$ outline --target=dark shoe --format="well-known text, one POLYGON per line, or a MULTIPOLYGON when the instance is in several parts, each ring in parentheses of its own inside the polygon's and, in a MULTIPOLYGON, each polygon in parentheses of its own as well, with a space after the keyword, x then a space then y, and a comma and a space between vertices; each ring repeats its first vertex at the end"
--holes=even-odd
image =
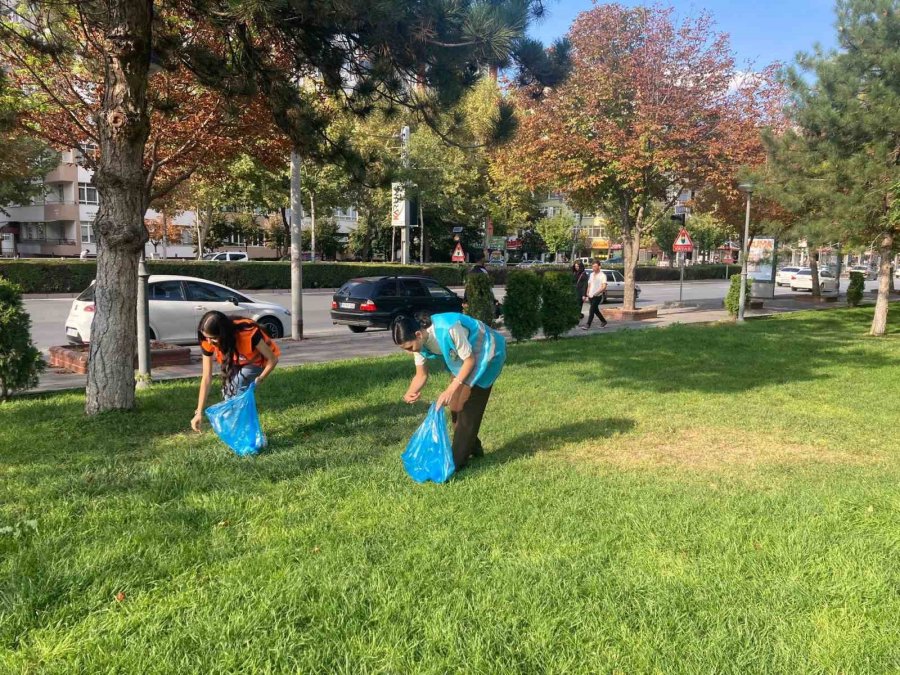
POLYGON ((484 457, 484 451, 483 446, 479 443, 476 447, 471 453, 471 457, 476 458, 480 458, 484 457))
POLYGON ((600 327, 603 328, 605 328, 606 327, 608 322, 603 322, 600 327))

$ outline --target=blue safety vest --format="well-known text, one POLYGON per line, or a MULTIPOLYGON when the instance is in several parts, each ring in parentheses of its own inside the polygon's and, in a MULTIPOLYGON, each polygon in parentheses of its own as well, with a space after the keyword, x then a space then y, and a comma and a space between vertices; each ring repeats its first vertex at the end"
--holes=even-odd
POLYGON ((442 354, 434 354, 424 348, 420 353, 425 359, 435 359, 441 356, 450 372, 457 376, 462 366, 463 360, 456 354, 455 345, 449 331, 454 325, 459 324, 468 331, 468 339, 476 363, 475 368, 468 378, 470 384, 483 388, 487 388, 493 385, 502 370, 506 356, 506 342, 504 336, 488 327, 482 322, 461 313, 443 313, 430 316, 435 336, 442 354))

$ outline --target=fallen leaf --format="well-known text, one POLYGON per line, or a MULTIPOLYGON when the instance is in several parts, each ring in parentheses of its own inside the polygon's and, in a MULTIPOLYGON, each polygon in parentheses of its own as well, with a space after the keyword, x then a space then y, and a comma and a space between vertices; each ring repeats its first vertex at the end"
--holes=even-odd
POLYGON ((312 553, 316 554, 320 552, 320 549, 317 545, 315 548, 314 546, 311 550, 312 553))
POLYGON ((116 594, 115 598, 117 602, 122 602, 124 601, 126 597, 125 593, 120 591, 116 594))

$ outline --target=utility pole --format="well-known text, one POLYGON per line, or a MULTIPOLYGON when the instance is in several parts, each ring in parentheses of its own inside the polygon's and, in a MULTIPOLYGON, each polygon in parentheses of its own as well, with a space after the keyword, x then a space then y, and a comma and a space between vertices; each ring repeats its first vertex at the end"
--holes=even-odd
POLYGON ((137 302, 137 335, 138 373, 136 379, 136 387, 142 389, 150 386, 152 378, 150 353, 148 283, 149 274, 146 264, 145 254, 142 249, 139 260, 138 273, 137 302))
MULTIPOLYGON (((411 239, 410 216, 410 204, 407 192, 409 185, 408 175, 406 180, 402 186, 402 221, 398 224, 401 228, 401 263, 408 266, 411 262, 411 239)), ((408 171, 409 167, 409 148, 410 130, 408 126, 404 126, 400 132, 401 148, 401 161, 404 171, 408 171)))
POLYGON ((303 340, 302 290, 302 264, 301 260, 302 226, 301 161, 298 149, 294 148, 291 153, 291 228, 290 232, 291 252, 291 336, 293 340, 303 340))
POLYGON ((742 323, 744 319, 747 298, 746 297, 746 285, 748 273, 748 252, 751 199, 753 187, 750 183, 740 184, 739 189, 747 195, 744 235, 741 247, 741 263, 740 284, 739 301, 737 321, 742 323))

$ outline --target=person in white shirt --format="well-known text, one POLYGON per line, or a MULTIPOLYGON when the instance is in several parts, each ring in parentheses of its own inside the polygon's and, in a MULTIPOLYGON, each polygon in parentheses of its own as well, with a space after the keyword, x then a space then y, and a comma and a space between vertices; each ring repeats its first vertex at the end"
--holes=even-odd
POLYGON ((592 266, 592 273, 588 281, 587 296, 585 299, 590 302, 590 309, 587 324, 581 327, 584 330, 588 330, 591 326, 594 316, 600 320, 602 329, 608 323, 600 311, 599 307, 603 300, 603 297, 607 289, 607 282, 605 273, 601 270, 600 263, 595 261, 592 266))

